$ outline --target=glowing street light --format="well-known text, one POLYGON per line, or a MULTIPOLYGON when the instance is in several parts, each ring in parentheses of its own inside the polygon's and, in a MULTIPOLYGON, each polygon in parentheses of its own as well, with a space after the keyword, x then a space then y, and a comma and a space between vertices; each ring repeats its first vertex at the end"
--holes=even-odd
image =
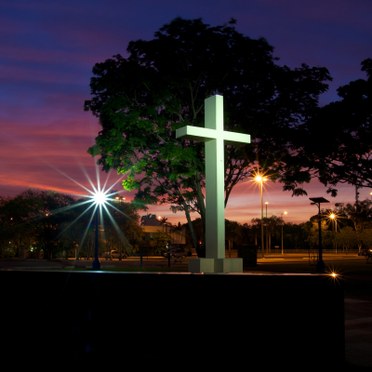
POLYGON ((115 196, 115 201, 122 203, 125 202, 126 198, 127 197, 119 196, 115 196))
POLYGON ((266 229, 265 236, 266 234, 265 245, 265 250, 268 254, 269 252, 269 232, 268 219, 267 221, 268 215, 268 204, 269 204, 266 200, 265 205, 265 218, 266 220, 264 226, 265 224, 265 231, 266 229))
POLYGON ((99 259, 99 215, 102 214, 102 206, 104 206, 108 199, 107 193, 101 190, 96 190, 92 197, 95 205, 94 207, 95 209, 94 213, 95 229, 95 237, 94 254, 94 258, 92 264, 92 269, 95 270, 100 270, 101 267, 99 259))
POLYGON ((261 216, 261 222, 260 220, 261 228, 261 245, 262 257, 264 257, 264 227, 263 220, 264 216, 263 209, 263 183, 267 181, 267 177, 264 176, 259 173, 257 173, 254 178, 254 180, 259 186, 260 192, 260 196, 261 216))
POLYGON ((282 219, 281 232, 281 253, 283 256, 284 252, 284 222, 283 215, 287 215, 288 213, 289 212, 285 211, 281 214, 282 219))
MULTIPOLYGON (((120 229, 110 212, 109 207, 113 209, 117 212, 125 215, 121 210, 117 208, 117 202, 125 202, 125 197, 120 196, 120 191, 115 191, 114 188, 120 182, 122 182, 124 176, 121 176, 115 180, 111 181, 110 176, 111 172, 108 172, 106 179, 102 182, 100 175, 100 170, 95 160, 96 181, 91 178, 86 170, 82 169, 85 176, 89 184, 88 186, 84 185, 60 170, 56 169, 59 173, 70 180, 85 191, 82 193, 73 193, 75 196, 84 198, 84 200, 74 204, 69 208, 74 208, 86 206, 85 210, 73 221, 66 227, 66 231, 69 228, 86 213, 91 212, 89 222, 84 232, 79 246, 83 247, 83 243, 92 227, 94 227, 95 232, 94 257, 92 267, 95 271, 100 269, 99 254, 99 231, 100 219, 103 224, 103 213, 104 211, 120 238, 122 234, 120 229)), ((76 257, 78 257, 78 253, 76 250, 76 257)))
MULTIPOLYGON (((332 227, 333 235, 333 239, 335 239, 335 233, 337 233, 337 214, 333 212, 331 212, 328 217, 329 217, 330 220, 333 221, 332 227)), ((337 254, 337 242, 334 241, 335 247, 335 251, 337 254)))
POLYGON ((333 231, 337 232, 337 215, 333 212, 332 211, 329 215, 329 219, 330 219, 334 222, 333 225, 333 231))

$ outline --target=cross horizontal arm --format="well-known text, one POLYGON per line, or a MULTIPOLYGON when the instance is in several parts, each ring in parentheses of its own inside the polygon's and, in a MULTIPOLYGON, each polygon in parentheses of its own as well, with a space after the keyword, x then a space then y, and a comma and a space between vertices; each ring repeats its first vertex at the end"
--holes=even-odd
POLYGON ((231 142, 250 143, 250 136, 251 135, 225 131, 221 132, 217 131, 214 129, 192 126, 184 126, 176 130, 176 138, 185 137, 191 139, 202 141, 207 141, 212 139, 216 139, 222 134, 223 139, 227 141, 227 142, 231 142))
POLYGON ((216 139, 216 130, 207 128, 192 126, 186 126, 176 129, 176 138, 185 137, 191 139, 202 141, 204 141, 212 139, 216 139))
POLYGON ((232 142, 237 143, 250 143, 251 141, 251 135, 233 132, 224 131, 224 137, 223 137, 226 142, 226 144, 228 144, 232 142))

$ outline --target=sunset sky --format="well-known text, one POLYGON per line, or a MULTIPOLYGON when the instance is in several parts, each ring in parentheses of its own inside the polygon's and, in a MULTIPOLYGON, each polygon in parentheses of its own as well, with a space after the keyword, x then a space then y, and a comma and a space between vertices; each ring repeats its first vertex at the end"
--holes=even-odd
MULTIPOLYGON (((200 18, 211 26, 222 25, 234 17, 237 21, 236 30, 251 38, 264 37, 274 48, 274 56, 279 58, 278 64, 287 65, 292 68, 299 67, 301 63, 328 68, 333 79, 329 91, 321 97, 321 105, 338 99, 335 89, 354 80, 367 77, 360 69, 362 60, 372 57, 372 0, 235 0, 225 1, 213 0, 180 2, 171 0, 73 0, 1 0, 0 5, 0 160, 0 197, 12 197, 29 188, 58 191, 65 193, 87 193, 77 183, 88 186, 87 174, 95 183, 95 160, 87 152, 99 130, 97 119, 83 109, 84 100, 91 98, 89 86, 94 64, 120 54, 124 56, 129 42, 140 39, 151 40, 158 29, 178 16, 188 19, 200 18)), ((315 182, 307 188, 308 196, 294 197, 270 181, 265 185, 264 200, 268 202, 268 217, 286 212, 285 221, 297 223, 304 222, 317 212, 317 208, 311 205, 309 197, 325 197, 331 202, 325 206, 332 208, 338 202, 355 202, 353 187, 341 187, 337 198, 328 197, 325 187, 315 182)), ((248 181, 237 186, 226 209, 226 218, 243 223, 260 217, 260 198, 258 188, 248 181)), ((147 212, 159 214, 174 223, 185 221, 183 214, 173 214, 166 205, 159 208, 150 208, 147 212)), ((361 189, 360 199, 368 199, 370 190, 361 189)), ((113 172, 109 180, 113 182, 118 179, 113 172)), ((103 183, 107 176, 101 173, 103 183)))

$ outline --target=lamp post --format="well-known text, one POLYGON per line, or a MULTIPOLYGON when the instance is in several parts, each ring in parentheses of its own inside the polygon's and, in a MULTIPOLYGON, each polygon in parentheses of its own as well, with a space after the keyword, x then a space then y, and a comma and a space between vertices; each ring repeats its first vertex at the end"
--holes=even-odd
POLYGON ((262 257, 264 257, 264 233, 263 214, 264 216, 263 209, 263 184, 266 180, 266 177, 262 176, 261 174, 257 174, 254 179, 255 182, 259 185, 260 193, 260 197, 261 217, 260 221, 261 229, 261 245, 262 257))
POLYGON ((268 254, 270 250, 269 243, 269 232, 268 219, 267 221, 268 215, 268 204, 269 204, 266 200, 265 205, 265 225, 264 223, 265 229, 265 233, 266 237, 265 242, 265 250, 268 254))
POLYGON ((99 251, 99 207, 97 204, 94 217, 95 225, 95 237, 94 254, 94 258, 92 264, 92 269, 95 270, 100 270, 99 251))
POLYGON ((336 240, 337 226, 337 216, 333 211, 331 214, 330 212, 329 218, 333 221, 332 226, 333 236, 335 248, 335 252, 337 253, 337 241, 334 240, 336 240))
POLYGON ((102 210, 102 204, 103 206, 106 202, 108 198, 105 192, 99 190, 94 193, 93 198, 95 206, 94 216, 95 232, 94 258, 92 264, 92 269, 95 270, 100 270, 101 264, 100 266, 99 255, 99 216, 102 210))
POLYGON ((320 204, 329 202, 328 200, 322 197, 318 197, 314 198, 309 198, 312 202, 312 204, 317 206, 318 208, 318 258, 316 268, 317 268, 317 272, 321 273, 325 272, 325 265, 323 260, 322 249, 322 238, 321 225, 321 221, 320 204))
POLYGON ((287 215, 288 213, 289 212, 285 211, 281 214, 282 219, 281 232, 281 254, 284 255, 284 222, 283 215, 287 215))

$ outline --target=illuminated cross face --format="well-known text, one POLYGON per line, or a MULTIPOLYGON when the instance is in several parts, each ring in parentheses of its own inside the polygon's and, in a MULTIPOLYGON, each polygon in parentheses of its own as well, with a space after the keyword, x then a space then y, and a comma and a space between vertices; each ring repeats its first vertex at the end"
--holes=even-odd
POLYGON ((205 163, 206 185, 206 234, 205 241, 207 258, 225 258, 225 246, 224 187, 224 179, 225 175, 224 162, 224 143, 250 143, 250 135, 234 132, 224 131, 223 116, 223 97, 219 95, 209 97, 205 101, 205 128, 192 126, 187 126, 177 129, 176 134, 177 138, 185 137, 196 140, 204 141, 205 145, 205 163))

